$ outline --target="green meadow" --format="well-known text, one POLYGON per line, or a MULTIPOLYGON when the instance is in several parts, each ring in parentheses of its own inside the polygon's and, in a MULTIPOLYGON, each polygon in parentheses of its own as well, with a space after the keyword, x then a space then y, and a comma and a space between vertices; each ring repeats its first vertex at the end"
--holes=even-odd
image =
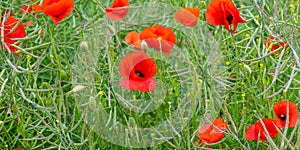
MULTIPOLYGON (((295 150, 300 149, 300 131, 299 120, 293 127, 277 128, 278 135, 265 141, 245 139, 248 127, 265 118, 274 119, 278 117, 272 107, 281 100, 288 100, 298 106, 298 110, 287 109, 294 113, 299 112, 300 94, 300 0, 232 0, 241 15, 247 22, 237 24, 236 34, 229 33, 224 26, 217 26, 209 24, 206 19, 206 12, 211 0, 152 0, 144 1, 130 0, 129 12, 123 20, 113 21, 106 17, 106 8, 111 6, 113 0, 74 0, 74 9, 56 26, 48 15, 41 12, 29 12, 29 7, 24 14, 20 12, 21 6, 39 4, 40 0, 0 0, 0 15, 7 9, 24 25, 26 37, 18 40, 13 46, 17 49, 17 53, 11 53, 2 46, 0 52, 0 150, 11 150, 20 148, 24 150, 37 149, 211 149, 270 149, 279 150, 288 149, 295 150), (127 90, 119 84, 124 78, 120 65, 125 56, 138 50, 125 41, 126 35, 131 31, 142 32, 145 28, 158 25, 171 28, 176 38, 170 56, 142 42, 141 51, 147 54, 155 62, 156 68, 155 80, 156 88, 148 93, 137 90, 127 90), (203 125, 212 123, 217 118, 222 118, 227 124, 223 137, 215 143, 201 142, 197 132, 203 125), (174 13, 181 8, 200 8, 200 13, 195 26, 189 27, 183 25, 174 19, 174 13), (270 35, 274 36, 276 40, 267 42, 270 35), (272 45, 280 45, 274 50, 272 45)), ((2 22, 0 28, 1 46, 5 42, 4 27, 2 22)), ((213 138, 213 133, 207 133, 208 138, 213 138)), ((264 126, 261 131, 266 130, 269 126, 264 126)), ((141 69, 146 69, 150 66, 142 66, 141 69)))

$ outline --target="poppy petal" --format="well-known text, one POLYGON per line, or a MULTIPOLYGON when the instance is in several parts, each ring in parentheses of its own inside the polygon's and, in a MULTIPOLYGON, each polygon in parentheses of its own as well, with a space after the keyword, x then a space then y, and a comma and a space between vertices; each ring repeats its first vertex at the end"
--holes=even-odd
POLYGON ((156 73, 156 66, 154 62, 151 58, 147 58, 149 59, 143 60, 135 65, 131 71, 129 77, 130 80, 143 81, 148 79, 149 78, 153 77, 156 73))
POLYGON ((134 52, 127 55, 121 60, 120 65, 120 73, 123 78, 127 79, 131 78, 132 79, 136 79, 134 78, 135 76, 132 72, 136 69, 140 69, 141 72, 145 73, 144 77, 151 77, 155 75, 156 73, 156 65, 154 62, 147 54, 140 51, 136 51, 138 52, 134 52))
POLYGON ((223 14, 223 11, 222 11, 218 1, 216 0, 212 0, 214 1, 210 2, 207 8, 206 13, 206 20, 209 24, 219 26, 219 25, 223 25, 224 23, 223 15, 220 14, 221 13, 223 14))
MULTIPOLYGON (((260 140, 264 142, 264 141, 268 140, 267 139, 266 133, 263 127, 261 122, 259 120, 253 125, 248 127, 245 136, 246 140, 258 140, 258 136, 260 140)), ((264 124, 268 133, 272 139, 278 135, 278 131, 275 125, 275 120, 271 119, 262 119, 262 121, 264 124)))
POLYGON ((11 31, 18 22, 20 21, 16 19, 12 16, 10 16, 7 20, 5 24, 5 30, 6 32, 4 33, 7 38, 22 38, 26 37, 26 35, 24 27, 22 23, 20 23, 16 29, 12 32, 11 31))
POLYGON ((156 89, 156 79, 154 78, 150 78, 146 80, 141 82, 139 81, 125 79, 120 81, 120 86, 128 90, 137 90, 143 92, 150 92, 156 89))
POLYGON ((209 137, 211 138, 210 139, 209 143, 216 143, 222 140, 225 134, 225 132, 223 131, 219 132, 221 131, 212 130, 210 134, 214 136, 209 137))
POLYGON ((228 14, 225 13, 226 15, 224 19, 226 29, 230 32, 233 33, 235 33, 235 31, 238 25, 238 23, 244 23, 247 21, 241 17, 239 12, 235 5, 229 0, 226 2, 228 3, 221 3, 223 4, 225 9, 224 11, 226 12, 226 11, 230 13, 228 14), (232 16, 232 20, 231 22, 233 26, 233 29, 230 29, 230 24, 228 22, 228 16, 232 16))
POLYGON ((200 11, 200 9, 198 8, 183 8, 178 10, 177 10, 174 15, 175 20, 184 25, 185 26, 195 26, 197 23, 200 11))
POLYGON ((21 7, 20 13, 23 14, 25 14, 26 10, 29 10, 26 12, 31 13, 32 11, 32 6, 24 6, 26 5, 22 6, 21 7))
MULTIPOLYGON (((26 37, 26 34, 22 23, 18 23, 20 24, 15 28, 19 21, 12 15, 10 15, 4 24, 4 43, 2 43, 2 48, 11 52, 16 52, 17 50, 16 48, 11 45, 18 41, 16 40, 14 40, 18 38, 22 38, 26 37), (15 30, 11 32, 12 29, 14 29, 15 30)), ((2 24, 1 21, 0 24, 2 24)))
POLYGON ((277 103, 273 106, 273 111, 274 109, 276 119, 276 123, 279 128, 284 128, 286 124, 286 119, 289 118, 288 123, 289 121, 288 128, 294 127, 297 124, 299 116, 298 108, 296 104, 290 101, 286 100, 283 100, 277 103), (288 115, 287 113, 287 108, 289 111, 288 115))
MULTIPOLYGON (((271 119, 263 119, 263 122, 267 130, 267 131, 271 138, 273 138, 277 136, 278 134, 277 127, 276 129, 275 123, 276 125, 275 120, 271 119)), ((267 139, 267 137, 264 129, 260 121, 257 122, 260 122, 255 124, 256 127, 255 127, 258 131, 259 134, 262 141, 266 141, 267 139)))
POLYGON ((106 16, 110 19, 114 21, 119 21, 124 19, 127 15, 129 11, 129 8, 123 8, 121 7, 125 7, 129 6, 129 4, 128 0, 115 0, 112 5, 108 8, 106 10, 106 16))
POLYGON ((248 126, 245 136, 246 140, 258 140, 258 134, 256 132, 255 127, 253 124, 252 126, 248 126))
POLYGON ((51 18, 55 25, 58 25, 58 23, 70 14, 74 8, 74 0, 60 0, 55 2, 47 0, 45 0, 42 5, 43 12, 51 18))
POLYGON ((227 124, 227 122, 223 122, 223 119, 222 118, 218 118, 213 121, 213 125, 215 125, 215 128, 218 128, 218 130, 225 130, 227 127, 228 122, 227 124))
POLYGON ((243 23, 247 21, 241 17, 239 11, 231 0, 211 0, 213 1, 209 3, 206 13, 206 19, 208 23, 209 24, 217 26, 224 25, 227 30, 232 33, 235 33, 238 23, 243 23), (231 25, 233 25, 233 29, 232 30, 231 25))
POLYGON ((161 50, 168 56, 172 55, 171 54, 171 50, 176 42, 176 38, 174 33, 171 28, 168 28, 163 26, 155 25, 156 26, 149 27, 144 29, 140 34, 140 40, 144 40, 147 44, 149 48, 153 48, 157 50, 161 50))
POLYGON ((141 41, 139 35, 139 33, 134 31, 129 32, 126 36, 125 39, 125 40, 127 43, 131 45, 135 48, 141 50, 141 41))
POLYGON ((136 51, 127 55, 121 60, 120 65, 120 73, 121 75, 124 79, 120 81, 120 86, 128 90, 138 90, 144 92, 148 92, 153 91, 156 87, 156 81, 154 77, 156 73, 156 65, 154 61, 146 54, 140 51, 136 51))
MULTIPOLYGON (((271 34, 264 42, 264 45, 266 49, 270 49, 272 51, 276 50, 281 47, 283 48, 287 48, 286 49, 290 47, 284 42, 280 42, 279 44, 279 40, 274 38, 271 34)), ((272 54, 271 55, 271 56, 278 55, 282 52, 280 50, 276 52, 272 54)))
POLYGON ((42 7, 40 5, 36 4, 34 4, 33 7, 33 9, 35 13, 38 12, 42 11, 42 7))
POLYGON ((198 136, 199 136, 202 142, 210 143, 210 139, 211 137, 210 133, 213 129, 211 125, 210 124, 206 124, 204 125, 200 128, 198 132, 198 136))
POLYGON ((198 135, 201 141, 201 142, 210 143, 215 143, 221 141, 223 139, 225 132, 224 132, 227 127, 227 122, 223 122, 222 118, 217 118, 211 123, 213 124, 206 124, 201 127, 198 132, 198 135))
POLYGON ((14 53, 18 50, 16 48, 11 45, 14 44, 16 41, 5 38, 4 41, 4 43, 2 43, 2 47, 4 50, 8 50, 13 53, 14 53))

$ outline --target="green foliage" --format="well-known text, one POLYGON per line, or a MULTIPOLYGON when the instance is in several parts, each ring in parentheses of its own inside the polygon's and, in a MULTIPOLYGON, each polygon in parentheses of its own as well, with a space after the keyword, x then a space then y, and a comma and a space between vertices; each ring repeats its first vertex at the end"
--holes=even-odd
MULTIPOLYGON (((123 147, 110 143, 94 132, 86 123, 75 94, 71 92, 74 86, 74 70, 75 56, 83 52, 79 47, 81 42, 91 38, 87 33, 93 30, 93 25, 98 24, 100 19, 105 17, 105 8, 110 5, 112 1, 92 0, 75 0, 75 10, 56 27, 48 16, 39 14, 39 19, 31 14, 24 18, 19 10, 23 3, 32 4, 32 2, 26 1, 0 0, 0 15, 5 8, 12 10, 17 18, 23 18, 23 22, 33 20, 35 25, 26 27, 27 39, 22 42, 18 57, 1 49, 0 56, 0 149, 13 149, 19 147, 27 149, 128 149, 123 147)), ((207 26, 219 44, 226 69, 218 74, 226 75, 224 82, 227 88, 221 111, 216 113, 229 123, 229 129, 226 133, 224 141, 210 147, 218 149, 274 149, 269 142, 245 141, 245 131, 250 124, 254 124, 258 118, 274 118, 272 107, 278 100, 287 99, 293 101, 299 106, 300 90, 299 59, 299 52, 300 31, 299 0, 279 1, 266 0, 265 2, 240 0, 234 2, 247 22, 238 26, 237 33, 233 35, 226 31, 224 27, 207 26), (263 56, 269 52, 263 46, 264 40, 270 35, 270 31, 279 35, 290 46, 281 59, 279 55, 271 56, 263 56)), ((150 127, 156 125, 170 116, 170 112, 174 111, 180 102, 180 86, 176 77, 164 81, 167 86, 174 87, 172 91, 168 91, 167 95, 163 102, 155 111, 141 115, 131 110, 123 108, 109 89, 109 80, 111 67, 115 67, 118 56, 122 54, 121 48, 127 45, 123 39, 130 30, 141 30, 144 26, 134 25, 130 29, 117 31, 117 36, 112 39, 115 43, 122 42, 117 45, 111 45, 106 53, 101 53, 98 57, 95 79, 96 91, 99 95, 97 103, 101 103, 108 113, 115 112, 123 124, 130 124, 130 117, 139 118, 137 125, 141 127, 150 127)), ((155 149, 187 149, 200 148, 198 144, 197 130, 203 122, 199 119, 205 112, 205 104, 209 102, 209 97, 204 94, 210 91, 209 81, 204 80, 205 76, 210 76, 201 73, 205 67, 206 58, 192 41, 191 46, 188 50, 188 57, 195 67, 197 73, 202 74, 194 78, 203 80, 202 87, 201 100, 196 100, 199 104, 193 116, 189 119, 188 124, 178 136, 152 148, 155 149)), ((290 149, 299 149, 300 145, 299 123, 295 128, 289 129, 286 135, 280 135, 273 140, 278 148, 283 144, 290 149), (282 142, 282 136, 292 140, 287 145, 287 141, 282 142), (294 142, 298 143, 297 148, 293 146, 294 142)), ((199 7, 201 10, 199 22, 205 22, 205 10, 209 1, 168 0, 164 1, 151 0, 151 2, 164 2, 177 8, 188 7, 199 7)), ((177 28, 177 33, 178 46, 184 45, 185 35, 177 28)), ((131 94, 136 95, 136 99, 148 97, 150 96, 133 91, 131 94)), ((141 6, 143 1, 130 1, 132 6, 141 6)), ((164 72, 158 72, 157 76, 173 76, 164 72)), ((156 62, 165 69, 170 68, 163 62, 156 62)), ((206 146, 201 144, 201 148, 206 146)))

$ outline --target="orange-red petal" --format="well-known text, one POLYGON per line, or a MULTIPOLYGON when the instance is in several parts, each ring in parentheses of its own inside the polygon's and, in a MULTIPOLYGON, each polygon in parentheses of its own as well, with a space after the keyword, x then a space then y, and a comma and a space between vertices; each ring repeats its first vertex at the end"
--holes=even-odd
POLYGON ((253 125, 249 125, 251 126, 248 126, 245 136, 246 140, 258 140, 258 134, 255 129, 255 126, 253 125))
MULTIPOLYGON (((55 25, 58 25, 58 23, 70 14, 74 8, 74 0, 44 0, 44 2, 42 4, 42 8, 43 12, 51 18, 55 25)), ((37 9, 38 11, 38 8, 37 9)))
POLYGON ((120 73, 123 78, 124 79, 120 81, 120 86, 126 89, 131 90, 138 90, 144 92, 149 92, 155 89, 156 85, 156 81, 153 77, 156 73, 156 65, 152 58, 147 55, 147 54, 140 51, 130 53, 123 58, 122 59, 120 63, 120 73))
POLYGON ((143 81, 138 81, 126 79, 121 80, 120 82, 120 86, 128 90, 137 90, 143 92, 150 92, 156 89, 156 79, 154 78, 148 78, 147 80, 143 81))
POLYGON ((218 26, 220 25, 224 25, 224 21, 223 17, 224 19, 223 13, 224 13, 221 7, 220 6, 219 1, 217 0, 212 0, 209 4, 206 11, 206 20, 209 24, 218 26))
POLYGON ((215 143, 221 141, 223 139, 225 132, 224 132, 227 127, 227 122, 223 122, 222 118, 217 118, 211 123, 213 124, 206 124, 201 127, 198 132, 198 136, 199 136, 201 142, 210 143, 215 143))
MULTIPOLYGON (((16 52, 17 50, 16 48, 11 45, 18 41, 15 39, 17 38, 22 38, 26 37, 26 35, 23 24, 21 23, 15 28, 19 21, 12 15, 10 15, 4 24, 4 43, 2 43, 2 48, 5 50, 9 50, 11 52, 16 52), (10 31, 13 29, 14 29, 14 31, 10 31)), ((2 24, 1 21, 0 24, 2 24)))
MULTIPOLYGON (((245 136, 246 140, 258 140, 259 137, 261 141, 266 141, 267 139, 266 133, 263 127, 261 122, 259 120, 253 125, 248 126, 245 136)), ((278 133, 275 123, 276 124, 275 120, 271 119, 262 119, 262 121, 264 124, 271 138, 277 137, 278 133)))
POLYGON ((34 12, 38 12, 42 11, 42 6, 37 4, 34 4, 33 7, 34 12))
POLYGON ((238 23, 243 23, 247 21, 241 17, 239 11, 231 0, 211 0, 213 1, 209 3, 206 13, 206 19, 209 24, 217 26, 224 25, 227 30, 232 33, 235 33, 238 23), (233 25, 233 28, 230 26, 233 25))
MULTIPOLYGON (((276 50, 281 47, 283 48, 285 47, 286 49, 290 47, 284 42, 279 42, 279 40, 274 38, 271 34, 264 42, 264 44, 265 48, 270 49, 272 51, 276 50)), ((270 55, 273 56, 275 55, 273 54, 279 55, 281 53, 280 50, 274 53, 270 55)))
POLYGON ((32 6, 26 6, 25 5, 21 6, 21 8, 20 13, 23 14, 27 11, 25 10, 29 10, 26 12, 31 13, 32 11, 32 6))
POLYGON ((274 109, 276 119, 276 123, 279 128, 284 128, 286 124, 287 118, 289 118, 288 123, 289 121, 288 128, 294 127, 297 124, 299 116, 298 108, 296 104, 290 101, 286 100, 283 100, 277 103, 273 106, 273 111, 274 109), (289 113, 287 113, 287 111, 288 109, 289 113))
POLYGON ((129 4, 128 0, 115 0, 110 7, 106 9, 106 16, 110 19, 114 21, 119 21, 124 19, 127 15, 129 11, 129 8, 125 8, 129 6, 129 4))
POLYGON ((133 46, 135 48, 141 50, 141 45, 140 34, 138 32, 132 31, 128 33, 125 37, 125 41, 129 44, 133 46))
POLYGON ((171 28, 169 28, 162 26, 156 25, 144 29, 140 34, 140 39, 145 41, 147 44, 149 48, 153 48, 157 50, 162 50, 162 52, 169 56, 171 55, 171 50, 176 42, 176 38, 174 33, 171 28))
POLYGON ((198 8, 181 8, 183 9, 179 9, 175 12, 174 16, 175 20, 179 22, 185 26, 195 26, 197 23, 200 12, 200 9, 198 8))

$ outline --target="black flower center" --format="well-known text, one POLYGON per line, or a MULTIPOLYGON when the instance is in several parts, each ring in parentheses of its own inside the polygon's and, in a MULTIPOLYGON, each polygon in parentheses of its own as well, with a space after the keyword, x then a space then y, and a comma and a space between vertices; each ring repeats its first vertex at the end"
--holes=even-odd
POLYGON ((232 24, 233 18, 232 14, 231 14, 227 16, 226 19, 229 24, 232 24))
POLYGON ((282 114, 279 115, 280 120, 285 121, 286 119, 286 115, 282 114))
POLYGON ((145 77, 144 74, 143 74, 139 71, 134 71, 135 74, 140 77, 143 78, 145 77))

